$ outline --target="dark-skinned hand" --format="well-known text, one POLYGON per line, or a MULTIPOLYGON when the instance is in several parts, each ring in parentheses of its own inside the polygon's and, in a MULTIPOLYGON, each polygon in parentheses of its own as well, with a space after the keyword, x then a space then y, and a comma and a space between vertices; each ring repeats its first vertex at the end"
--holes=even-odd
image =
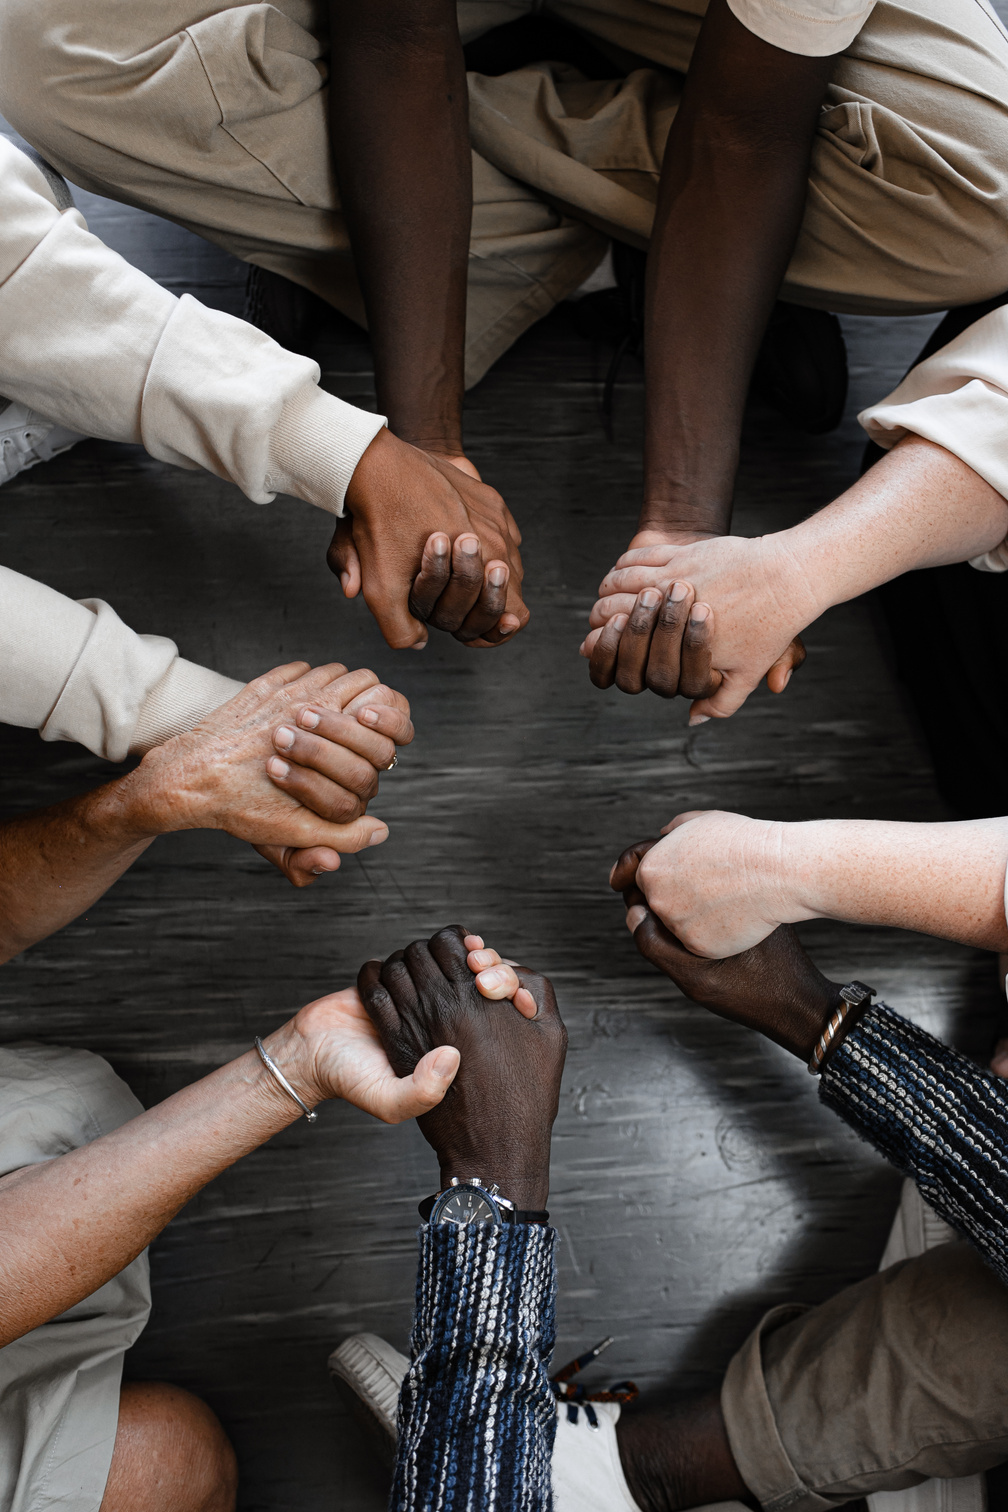
POLYGON ((535 999, 536 1015, 528 1018, 508 1000, 489 1001, 480 994, 467 959, 471 937, 459 926, 448 927, 391 955, 385 962, 369 961, 359 971, 358 990, 397 1076, 408 1075, 423 1056, 439 1045, 454 1045, 461 1054, 460 1068, 442 1103, 417 1122, 438 1157, 443 1188, 453 1176, 497 1183, 503 1195, 523 1209, 543 1210, 547 1202, 551 1132, 558 1107, 567 1036, 549 980, 520 966, 515 970, 520 983, 535 999))
POLYGON ((640 860, 656 842, 647 839, 625 850, 613 868, 609 884, 624 897, 627 925, 641 954, 672 980, 688 998, 720 1016, 752 1028, 806 1062, 839 1000, 839 987, 820 973, 800 944, 792 927, 783 924, 754 948, 719 961, 690 953, 650 910, 635 880, 640 860))
POLYGON ((530 614, 522 599, 521 532, 500 495, 481 481, 474 467, 463 457, 449 458, 408 445, 383 429, 363 454, 346 492, 346 515, 338 522, 326 559, 339 578, 348 599, 362 593, 389 646, 421 648, 427 641, 427 625, 447 632, 471 647, 499 646, 527 623, 530 614))

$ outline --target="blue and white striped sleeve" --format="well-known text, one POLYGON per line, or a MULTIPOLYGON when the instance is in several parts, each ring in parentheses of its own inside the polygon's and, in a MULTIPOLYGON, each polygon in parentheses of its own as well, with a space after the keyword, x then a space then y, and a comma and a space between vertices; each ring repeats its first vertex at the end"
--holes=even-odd
POLYGON ((846 1036, 825 1067, 820 1082, 820 1098, 893 1164, 914 1180, 926 1201, 942 1218, 972 1241, 1002 1280, 1008 1282, 1008 1084, 880 1003, 869 1010, 846 1036))
POLYGON ((446 1224, 421 1228, 415 1317, 411 1342, 411 1366, 404 1380, 399 1401, 398 1450, 390 1507, 398 1512, 552 1512, 551 1461, 556 1421, 555 1402, 548 1371, 555 1338, 556 1232, 538 1224, 458 1227, 446 1224))

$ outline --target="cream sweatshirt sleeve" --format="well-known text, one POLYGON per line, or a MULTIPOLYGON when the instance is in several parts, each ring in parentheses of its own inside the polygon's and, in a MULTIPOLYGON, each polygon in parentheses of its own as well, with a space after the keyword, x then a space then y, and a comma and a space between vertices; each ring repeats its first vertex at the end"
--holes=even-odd
POLYGON ((235 695, 244 684, 180 658, 173 642, 160 636, 135 634, 102 600, 74 601, 8 568, 0 567, 0 722, 39 730, 43 739, 75 741, 108 760, 121 761, 129 754, 139 754, 198 723, 206 714, 235 695))
MULTIPOLYGON (((917 434, 947 449, 966 463, 1002 495, 1008 498, 1008 305, 989 313, 912 371, 891 394, 859 415, 859 420, 875 443, 888 450, 909 434, 917 434)), ((970 560, 972 567, 998 573, 1008 570, 1008 540, 983 556, 970 560)))
POLYGON ((279 493, 290 493, 337 515, 342 513, 347 485, 363 452, 386 422, 384 417, 362 411, 319 389, 319 365, 287 351, 247 323, 206 307, 188 295, 178 299, 91 236, 79 211, 58 209, 54 192, 38 167, 6 139, 0 142, 0 392, 75 430, 107 439, 142 443, 153 456, 186 468, 202 467, 237 484, 256 503, 268 503, 279 493))

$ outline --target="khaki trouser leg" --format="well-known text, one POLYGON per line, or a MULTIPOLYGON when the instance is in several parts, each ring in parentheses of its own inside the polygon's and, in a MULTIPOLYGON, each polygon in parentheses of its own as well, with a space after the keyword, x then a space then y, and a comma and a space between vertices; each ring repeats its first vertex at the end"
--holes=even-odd
POLYGON ((968 1244, 954 1241, 886 1269, 812 1309, 785 1307, 770 1311, 730 1364, 720 1395, 729 1438, 741 1475, 767 1511, 828 1509, 873 1492, 906 1488, 931 1477, 960 1477, 990 1468, 1008 1457, 1008 1291, 968 1244))
MULTIPOLYGON (((0 0, 0 112, 55 166, 82 187, 167 216, 244 259, 294 279, 363 324, 364 312, 333 176, 328 141, 325 6, 315 0, 279 0, 279 4, 201 4, 199 0, 164 0, 157 5, 96 0, 48 0, 41 12, 33 0, 0 0)), ((604 239, 546 205, 540 196, 476 157, 468 330, 467 382, 474 383, 513 341, 590 273, 605 252, 604 239)))
MULTIPOLYGON (((281 0, 273 5, 167 0, 156 6, 118 0, 0 0, 0 110, 57 168, 82 186, 173 218, 245 259, 293 278, 361 322, 364 316, 327 148, 325 7, 320 0, 281 0)), ((981 0, 880 0, 862 32, 839 61, 816 139, 806 216, 783 292, 787 298, 843 310, 913 312, 969 302, 1008 288, 1008 38, 981 0)), ((665 74, 639 69, 624 83, 585 84, 536 67, 494 80, 471 76, 475 203, 471 255, 467 380, 473 383, 524 329, 576 286, 603 256, 602 232, 647 245, 666 134, 678 102, 678 85, 665 74)), ((603 41, 680 69, 687 64, 705 0, 545 0, 547 9, 603 41)), ((530 0, 461 0, 460 19, 466 37, 530 10, 530 0)))
MULTIPOLYGON (((781 295, 796 302, 852 312, 907 314, 973 302, 1008 289, 1008 35, 983 0, 880 0, 858 37, 837 62, 814 143, 806 215, 781 295)), ((650 70, 637 70, 622 84, 579 82, 567 71, 539 65, 499 78, 471 79, 473 145, 488 161, 612 234, 645 246, 649 235, 666 136, 679 100, 678 82, 650 70)), ((668 69, 687 67, 704 0, 545 0, 545 9, 609 45, 627 49, 668 69)), ((466 25, 476 31, 480 0, 464 0, 466 25)))

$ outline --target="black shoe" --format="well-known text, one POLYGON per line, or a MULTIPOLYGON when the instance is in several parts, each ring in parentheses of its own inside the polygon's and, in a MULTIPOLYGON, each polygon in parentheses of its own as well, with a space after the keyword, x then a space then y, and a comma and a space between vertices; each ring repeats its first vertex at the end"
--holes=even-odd
POLYGON ((317 332, 319 308, 324 308, 323 302, 307 290, 280 275, 250 264, 247 276, 243 319, 269 336, 287 350, 306 356, 317 332))
POLYGON ((821 434, 836 428, 843 416, 848 386, 846 347, 838 318, 832 313, 778 301, 773 308, 753 371, 751 393, 779 411, 793 426, 809 434, 821 434))
MULTIPOLYGON (((796 427, 813 435, 834 429, 843 416, 848 382, 845 342, 836 316, 827 312, 776 302, 754 368, 751 392, 779 411, 796 427)), ((602 410, 607 420, 611 417, 615 383, 625 355, 643 355, 646 253, 618 242, 613 243, 613 265, 618 287, 585 296, 573 308, 577 329, 587 339, 616 347, 604 382, 602 410)))

